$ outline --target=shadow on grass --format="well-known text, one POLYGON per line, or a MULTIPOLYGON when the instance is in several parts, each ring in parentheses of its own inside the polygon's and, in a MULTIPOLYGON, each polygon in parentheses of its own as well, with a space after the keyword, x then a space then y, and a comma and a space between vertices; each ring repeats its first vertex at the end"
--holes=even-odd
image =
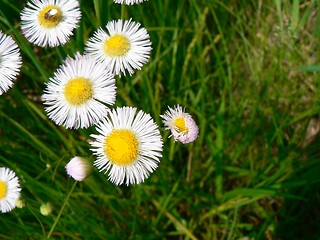
POLYGON ((319 153, 320 145, 320 138, 318 140, 304 149, 306 158, 297 160, 298 165, 294 164, 301 169, 289 179, 288 189, 288 193, 299 197, 299 199, 287 198, 284 200, 282 208, 280 210, 278 222, 276 229, 276 233, 277 239, 288 239, 293 240, 297 239, 312 240, 320 239, 320 183, 319 185, 320 177, 320 157, 319 153), (293 186, 291 189, 290 185, 293 186))

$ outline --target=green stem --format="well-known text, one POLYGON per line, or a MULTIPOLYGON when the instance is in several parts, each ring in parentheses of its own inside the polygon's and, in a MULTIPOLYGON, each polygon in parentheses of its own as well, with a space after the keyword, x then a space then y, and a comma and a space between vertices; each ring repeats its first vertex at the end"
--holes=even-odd
POLYGON ((234 216, 230 232, 228 238, 228 240, 231 240, 233 233, 236 223, 237 217, 238 206, 236 206, 234 210, 234 216))
POLYGON ((55 220, 55 221, 50 230, 47 236, 47 239, 50 239, 51 236, 61 216, 71 195, 77 183, 77 181, 75 181, 65 200, 62 207, 61 208, 59 213, 55 220))
POLYGON ((124 20, 125 14, 125 4, 121 4, 121 19, 124 20))
POLYGON ((170 145, 169 156, 169 160, 172 161, 173 161, 174 156, 174 152, 175 142, 173 139, 173 136, 172 139, 170 141, 170 145))

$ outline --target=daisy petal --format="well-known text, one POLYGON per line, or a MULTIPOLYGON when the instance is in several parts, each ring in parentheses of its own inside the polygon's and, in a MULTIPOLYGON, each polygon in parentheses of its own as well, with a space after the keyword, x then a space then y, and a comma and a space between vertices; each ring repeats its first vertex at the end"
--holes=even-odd
POLYGON ((179 141, 184 144, 192 142, 196 140, 198 136, 199 130, 198 126, 197 125, 189 113, 185 113, 181 106, 177 105, 177 106, 173 108, 173 109, 169 107, 169 110, 166 111, 164 115, 160 115, 161 118, 163 118, 163 122, 166 127, 166 130, 170 130, 172 134, 168 137, 174 136, 175 141, 179 141))
POLYGON ((116 3, 130 5, 142 3, 143 2, 147 0, 113 0, 115 4, 116 3))
POLYGON ((20 192, 21 190, 18 177, 16 176, 14 172, 7 168, 1 167, 0 170, 0 210, 3 214, 4 213, 11 211, 16 205, 16 203, 20 196, 20 192))
POLYGON ((81 14, 78 0, 32 0, 27 2, 27 6, 21 11, 21 26, 22 32, 29 42, 33 43, 41 47, 54 47, 65 44, 73 34, 73 30, 77 27, 81 17, 81 14))
POLYGON ((22 61, 19 48, 15 41, 9 36, 5 34, 3 34, 0 30, 0 95, 4 94, 3 93, 8 91, 12 86, 20 70, 22 63, 22 61))
POLYGON ((104 64, 97 62, 89 56, 83 56, 79 54, 76 54, 75 59, 68 57, 67 58, 62 66, 55 72, 54 77, 50 79, 44 92, 43 98, 45 109, 48 113, 49 118, 54 121, 57 125, 62 125, 68 128, 86 128, 96 123, 106 115, 108 114, 109 108, 104 104, 112 105, 115 103, 116 93, 116 89, 114 76, 110 72, 104 64))
POLYGON ((108 173, 110 181, 117 185, 126 184, 138 184, 144 181, 157 167, 161 157, 163 144, 158 126, 150 116, 142 111, 136 113, 137 109, 130 107, 118 108, 110 112, 107 118, 103 119, 97 126, 98 135, 94 134, 90 135, 96 140, 90 142, 94 154, 97 158, 94 164, 99 170, 108 173))
POLYGON ((93 36, 87 41, 85 49, 86 54, 90 55, 109 66, 110 70, 116 75, 121 76, 121 72, 125 75, 127 70, 131 76, 137 68, 139 71, 143 65, 148 62, 152 48, 150 38, 145 28, 140 28, 140 23, 135 22, 130 19, 125 21, 121 20, 108 22, 106 26, 108 32, 106 32, 101 28, 96 31, 93 36))

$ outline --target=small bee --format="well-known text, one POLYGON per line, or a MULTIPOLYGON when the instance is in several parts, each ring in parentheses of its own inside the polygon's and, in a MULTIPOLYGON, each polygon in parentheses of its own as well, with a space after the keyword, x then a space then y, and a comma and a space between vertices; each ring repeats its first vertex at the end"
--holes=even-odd
POLYGON ((58 10, 56 9, 52 9, 50 10, 47 12, 46 12, 44 17, 45 19, 49 19, 54 16, 58 13, 58 10))

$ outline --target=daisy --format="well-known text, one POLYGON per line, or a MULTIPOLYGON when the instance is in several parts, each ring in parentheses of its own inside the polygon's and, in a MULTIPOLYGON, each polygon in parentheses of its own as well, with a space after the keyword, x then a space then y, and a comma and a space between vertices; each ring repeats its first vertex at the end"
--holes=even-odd
POLYGON ((65 44, 73 34, 73 30, 77 27, 81 17, 81 14, 78 0, 32 0, 27 2, 27 6, 21 11, 21 26, 22 32, 29 42, 33 43, 41 47, 53 47, 65 44))
POLYGON ((74 179, 78 181, 83 181, 88 175, 91 169, 91 165, 90 165, 89 161, 84 158, 83 158, 76 156, 70 160, 66 166, 66 170, 68 175, 74 179))
POLYGON ((19 48, 15 41, 9 36, 5 34, 3 34, 1 30, 0 33, 0 95, 9 90, 12 86, 20 70, 22 63, 22 61, 19 48))
POLYGON ((166 111, 164 115, 160 115, 163 120, 164 125, 166 126, 166 130, 171 130, 171 134, 169 137, 173 136, 175 140, 175 141, 179 141, 183 143, 184 144, 189 143, 195 141, 198 136, 199 130, 198 126, 192 118, 190 114, 184 112, 184 111, 181 106, 177 105, 174 109, 170 108, 166 111))
POLYGON ((115 4, 116 3, 117 3, 129 5, 138 4, 143 2, 147 0, 113 0, 115 4))
POLYGON ((20 195, 21 188, 20 187, 19 181, 14 172, 7 168, 1 167, 0 170, 0 210, 3 214, 4 213, 11 211, 14 207, 15 208, 17 200, 19 199, 20 195))
POLYGON ((59 69, 54 73, 54 77, 48 82, 43 96, 44 105, 50 119, 54 121, 58 125, 62 125, 68 128, 86 128, 96 123, 108 113, 109 109, 105 104, 111 105, 115 103, 116 93, 116 89, 114 76, 110 72, 104 64, 97 62, 90 57, 81 55, 77 53, 74 59, 68 57, 59 69))
POLYGON ((121 75, 121 73, 126 74, 126 69, 131 76, 136 68, 140 70, 143 65, 148 62, 152 48, 150 38, 145 28, 139 28, 140 24, 130 20, 125 21, 121 20, 108 22, 106 26, 108 32, 106 32, 100 27, 86 43, 86 47, 85 48, 86 54, 91 55, 98 60, 107 64, 115 75, 121 75))
POLYGON ((100 135, 90 135, 96 140, 91 143, 93 153, 98 157, 94 164, 100 171, 108 172, 109 180, 115 184, 120 185, 124 183, 128 184, 138 184, 144 181, 157 167, 160 160, 163 144, 157 124, 153 120, 150 115, 145 113, 141 110, 136 114, 137 109, 130 107, 120 107, 113 109, 106 118, 97 125, 96 129, 100 135))

